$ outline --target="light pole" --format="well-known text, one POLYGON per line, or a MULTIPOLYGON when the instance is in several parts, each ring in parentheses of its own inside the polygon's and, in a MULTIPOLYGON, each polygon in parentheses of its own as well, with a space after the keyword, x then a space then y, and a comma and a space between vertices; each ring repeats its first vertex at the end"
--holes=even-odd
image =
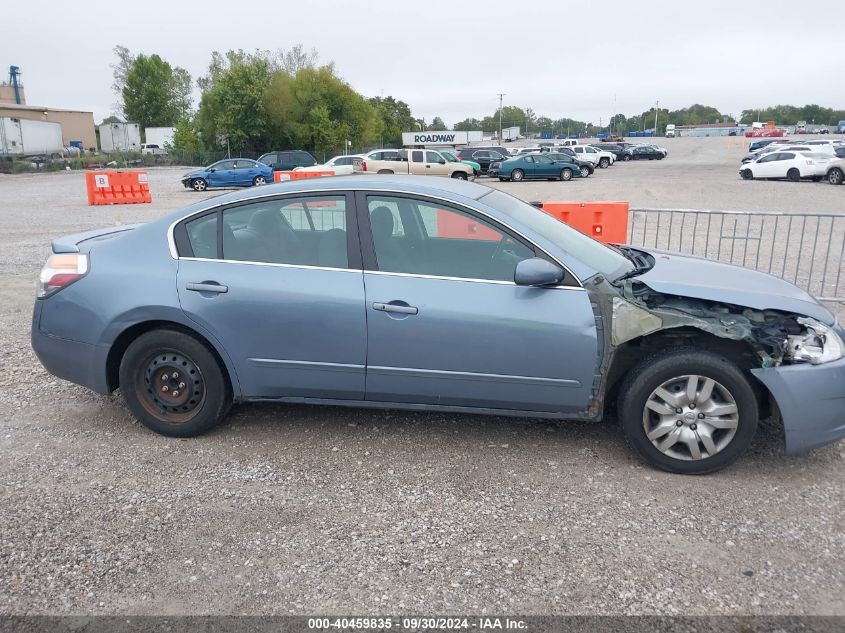
POLYGON ((499 115, 499 138, 500 143, 502 140, 502 121, 503 97, 506 96, 506 93, 497 93, 500 100, 499 115))
POLYGON ((656 103, 655 114, 654 135, 657 136, 657 120, 659 108, 659 100, 657 100, 656 103))

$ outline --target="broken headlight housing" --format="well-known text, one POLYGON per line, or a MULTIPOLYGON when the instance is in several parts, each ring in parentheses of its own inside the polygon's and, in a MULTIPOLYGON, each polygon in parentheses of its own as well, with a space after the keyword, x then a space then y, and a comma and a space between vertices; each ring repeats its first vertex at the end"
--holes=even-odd
POLYGON ((804 326, 805 330, 802 334, 788 336, 787 342, 786 357, 793 362, 808 362, 812 364, 821 364, 837 360, 845 356, 845 344, 840 336, 831 328, 813 319, 804 317, 795 319, 798 323, 804 326))

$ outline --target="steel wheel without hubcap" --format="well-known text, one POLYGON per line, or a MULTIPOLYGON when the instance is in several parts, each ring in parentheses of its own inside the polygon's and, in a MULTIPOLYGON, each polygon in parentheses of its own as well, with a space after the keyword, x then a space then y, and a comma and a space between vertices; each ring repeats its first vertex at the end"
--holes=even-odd
POLYGON ((149 413, 172 424, 178 424, 191 420, 205 401, 206 393, 202 374, 194 361, 187 356, 171 350, 162 350, 149 357, 143 365, 143 370, 137 372, 134 386, 137 399, 149 413))
POLYGON ((253 183, 254 186, 258 186, 265 185, 267 181, 265 177, 259 175, 254 178, 253 183))
POLYGON ((670 379, 655 389, 647 399, 642 419, 643 428, 648 438, 659 451, 671 458, 682 460, 699 460, 714 456, 728 446, 736 434, 739 421, 738 407, 732 394, 722 385, 711 378, 695 375, 686 375, 670 379))
POLYGON ((515 169, 512 173, 511 178, 512 180, 517 182, 522 181, 524 177, 524 173, 523 171, 519 169, 515 169))
POLYGON ((208 186, 206 180, 199 178, 194 180, 191 184, 193 189, 200 192, 206 190, 208 186))

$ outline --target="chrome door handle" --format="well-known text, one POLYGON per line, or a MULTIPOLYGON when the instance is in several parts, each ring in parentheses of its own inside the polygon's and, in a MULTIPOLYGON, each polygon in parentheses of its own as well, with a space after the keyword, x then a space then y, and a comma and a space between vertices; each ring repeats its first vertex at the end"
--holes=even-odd
POLYGON ((207 282, 202 283, 188 282, 186 285, 187 290, 202 292, 217 293, 228 293, 228 286, 207 282))
POLYGON ((379 311, 389 312, 414 315, 418 314, 418 308, 406 305, 399 305, 387 303, 376 302, 372 304, 373 309, 379 311))

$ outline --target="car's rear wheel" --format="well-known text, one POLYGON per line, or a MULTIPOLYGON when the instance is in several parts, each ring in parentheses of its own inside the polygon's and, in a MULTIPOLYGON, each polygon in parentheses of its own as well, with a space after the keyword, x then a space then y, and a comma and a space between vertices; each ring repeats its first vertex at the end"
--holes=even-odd
POLYGON ((511 175, 511 180, 514 181, 518 182, 523 180, 524 178, 524 174, 523 170, 519 169, 514 169, 511 175))
POLYGON ((800 171, 796 168, 791 168, 787 171, 786 175, 788 180, 792 182, 796 182, 800 181, 800 171))
POLYGON ((845 179, 845 174, 840 168, 834 168, 829 171, 827 175, 827 179, 830 184, 837 185, 841 185, 845 179))
POLYGON ((623 156, 623 161, 630 161, 632 160, 632 156, 627 154, 623 156))
POLYGON ((120 387, 128 406, 137 419, 150 429, 164 435, 179 437, 192 437, 203 433, 221 422, 231 406, 231 392, 222 368, 213 354, 205 345, 190 335, 171 329, 159 329, 142 334, 130 344, 123 356, 119 369, 120 387))
POLYGON ((467 180, 467 174, 464 172, 454 172, 451 177, 454 179, 465 180, 467 180))
POLYGON ((393 174, 394 172, 390 170, 380 170, 376 173, 381 174, 393 174))
POLYGON ((740 171, 741 178, 745 180, 749 180, 753 179, 753 173, 748 169, 744 169, 740 171))
POLYGON ((730 464, 748 448, 755 434, 759 416, 756 396, 749 382, 741 370, 729 360, 715 353, 687 349, 666 353, 645 360, 629 372, 621 387, 618 406, 619 420, 628 442, 645 461, 658 468, 678 474, 702 474, 718 470, 730 464))
POLYGON ((193 190, 201 192, 204 191, 208 188, 208 184, 206 180, 202 178, 197 178, 191 181, 191 186, 193 190))
POLYGON ((573 174, 572 170, 568 168, 565 168, 561 170, 560 175, 560 180, 563 181, 568 181, 572 180, 573 174))
POLYGON ((268 182, 267 181, 265 177, 261 175, 257 175, 253 180, 253 186, 260 186, 264 185, 268 182))
POLYGON ((585 178, 590 176, 593 172, 586 166, 581 166, 580 169, 581 177, 585 178))
POLYGON ((608 167, 610 162, 608 158, 601 158, 599 162, 599 167, 603 169, 608 167))

